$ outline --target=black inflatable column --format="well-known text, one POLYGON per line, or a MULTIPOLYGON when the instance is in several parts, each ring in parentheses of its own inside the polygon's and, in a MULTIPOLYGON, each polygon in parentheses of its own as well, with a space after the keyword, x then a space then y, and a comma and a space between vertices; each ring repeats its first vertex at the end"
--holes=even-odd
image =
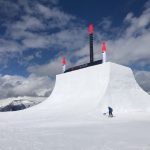
POLYGON ((93 63, 94 59, 93 58, 93 24, 90 24, 89 27, 89 39, 90 53, 90 63, 93 63))

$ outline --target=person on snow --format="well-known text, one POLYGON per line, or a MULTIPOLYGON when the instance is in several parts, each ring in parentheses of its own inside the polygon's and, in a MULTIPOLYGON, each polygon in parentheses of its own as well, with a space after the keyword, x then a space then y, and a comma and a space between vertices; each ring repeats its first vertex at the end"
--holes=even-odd
POLYGON ((108 108, 109 117, 113 117, 113 112, 112 114, 113 110, 109 105, 108 108))

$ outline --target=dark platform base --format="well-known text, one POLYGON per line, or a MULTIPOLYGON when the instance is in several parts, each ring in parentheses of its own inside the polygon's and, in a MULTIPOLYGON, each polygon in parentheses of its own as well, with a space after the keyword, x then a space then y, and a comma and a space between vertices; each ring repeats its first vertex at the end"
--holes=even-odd
POLYGON ((77 66, 70 68, 65 71, 65 73, 68 72, 80 69, 85 68, 90 66, 99 65, 97 64, 102 64, 102 60, 97 60, 99 61, 96 61, 89 63, 77 66))

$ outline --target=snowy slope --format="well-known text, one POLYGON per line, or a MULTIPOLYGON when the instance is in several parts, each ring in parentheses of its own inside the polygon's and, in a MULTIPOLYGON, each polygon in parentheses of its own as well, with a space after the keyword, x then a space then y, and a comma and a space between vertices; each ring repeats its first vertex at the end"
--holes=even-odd
POLYGON ((127 67, 108 62, 108 63, 103 64, 86 68, 79 70, 59 75, 57 74, 55 87, 50 97, 44 102, 40 105, 38 105, 32 108, 32 111, 44 111, 49 112, 49 115, 56 115, 58 120, 59 116, 62 120, 62 117, 67 118, 72 118, 73 115, 74 118, 85 117, 86 119, 90 117, 94 118, 99 116, 100 112, 106 112, 108 106, 113 107, 115 113, 123 112, 136 111, 150 111, 150 96, 144 91, 140 88, 135 79, 131 69, 127 67))

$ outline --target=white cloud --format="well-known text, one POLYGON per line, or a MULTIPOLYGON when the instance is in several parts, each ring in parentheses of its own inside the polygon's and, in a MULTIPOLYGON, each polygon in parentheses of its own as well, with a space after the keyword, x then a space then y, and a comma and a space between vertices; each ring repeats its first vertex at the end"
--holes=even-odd
POLYGON ((62 72, 61 58, 59 58, 54 60, 53 60, 50 62, 46 64, 40 65, 29 66, 27 69, 30 73, 32 73, 42 76, 48 75, 52 77, 53 77, 57 74, 63 73, 62 72))
POLYGON ((54 19, 52 20, 51 21, 50 27, 51 26, 55 27, 56 28, 59 24, 59 27, 63 27, 61 26, 68 24, 69 21, 73 19, 75 19, 75 17, 71 15, 65 13, 59 9, 55 7, 54 8, 50 8, 40 4, 36 4, 38 5, 36 6, 38 10, 43 16, 45 19, 54 19))
POLYGON ((13 28, 11 29, 20 30, 28 30, 37 31, 35 30, 39 31, 37 30, 42 29, 44 28, 44 25, 38 18, 26 15, 27 16, 22 16, 21 20, 16 22, 11 26, 13 28))
POLYGON ((87 33, 86 35, 86 30, 84 28, 78 27, 74 27, 76 28, 67 29, 59 32, 55 34, 52 34, 50 38, 51 38, 51 43, 60 45, 60 47, 68 49, 71 51, 72 50, 81 48, 86 43, 87 33))
POLYGON ((50 41, 48 36, 39 36, 41 35, 37 36, 39 35, 32 37, 31 38, 27 38, 22 41, 23 45, 27 48, 47 48, 48 44, 49 46, 50 41))
POLYGON ((138 82, 143 89, 144 87, 144 90, 149 91, 150 91, 150 71, 135 71, 135 77, 138 82))
MULTIPOLYGON (((82 28, 78 26, 72 24, 72 21, 76 18, 71 15, 64 12, 57 7, 58 0, 53 0, 49 1, 45 0, 33 0, 32 2, 19 0, 15 4, 10 0, 7 1, 3 0, 0 3, 0 14, 3 14, 7 18, 1 17, 0 20, 5 28, 6 26, 6 31, 2 38, 0 36, 0 64, 7 65, 9 58, 15 56, 19 56, 18 52, 23 54, 23 51, 30 49, 37 49, 39 48, 46 49, 57 46, 59 48, 61 47, 63 50, 68 49, 73 49, 81 47, 83 43, 82 38, 84 36, 84 32, 81 32, 82 28), (59 30, 54 33, 52 32, 51 28, 56 28, 59 30), (48 2, 49 6, 44 4, 48 2), (78 43, 73 42, 78 40, 78 43), (13 7, 9 9, 10 6, 13 7), (14 18, 17 16, 17 19, 14 18), (5 11, 9 10, 11 11, 5 11)), ((28 58, 24 61, 30 61, 28 58)), ((23 55, 20 56, 23 57, 23 55)))
POLYGON ((24 61, 25 60, 28 62, 34 59, 34 55, 30 55, 26 57, 24 57, 24 61))
POLYGON ((16 42, 11 40, 1 39, 0 40, 0 53, 4 53, 11 52, 11 53, 20 51, 23 47, 19 44, 16 42))
POLYGON ((138 17, 136 17, 132 14, 134 13, 131 13, 127 14, 127 15, 124 21, 128 23, 129 25, 129 26, 126 31, 126 36, 133 36, 138 33, 139 34, 143 34, 145 30, 147 30, 146 26, 147 27, 148 27, 150 23, 150 8, 148 8, 138 17))
MULTIPOLYGON (((25 48, 46 48, 46 49, 50 47, 57 47, 61 49, 67 49, 71 51, 72 50, 78 49, 82 47, 86 42, 86 30, 79 27, 75 28, 59 31, 61 32, 54 33, 50 35, 44 34, 40 34, 28 35, 30 36, 22 40, 22 42, 25 48)), ((87 41, 88 43, 88 40, 87 41)))
POLYGON ((21 76, 15 76, 8 75, 0 76, 0 85, 1 83, 0 90, 0 98, 14 97, 19 96, 48 96, 47 93, 51 94, 50 93, 52 89, 53 84, 54 84, 51 79, 46 76, 40 77, 33 75, 33 74, 26 78, 21 76))
POLYGON ((35 53, 35 57, 39 58, 43 57, 41 55, 41 51, 38 51, 35 53))
POLYGON ((102 28, 104 31, 108 31, 111 27, 112 23, 112 20, 109 18, 103 18, 103 19, 100 23, 99 25, 101 29, 102 28))
POLYGON ((145 60, 145 64, 146 62, 147 64, 150 57, 150 43, 149 41, 150 37, 150 33, 149 33, 136 37, 132 37, 132 36, 127 38, 125 37, 112 41, 114 40, 111 40, 107 42, 108 46, 108 56, 109 60, 123 64, 130 65, 128 64, 137 63, 141 61, 141 60, 145 60))

